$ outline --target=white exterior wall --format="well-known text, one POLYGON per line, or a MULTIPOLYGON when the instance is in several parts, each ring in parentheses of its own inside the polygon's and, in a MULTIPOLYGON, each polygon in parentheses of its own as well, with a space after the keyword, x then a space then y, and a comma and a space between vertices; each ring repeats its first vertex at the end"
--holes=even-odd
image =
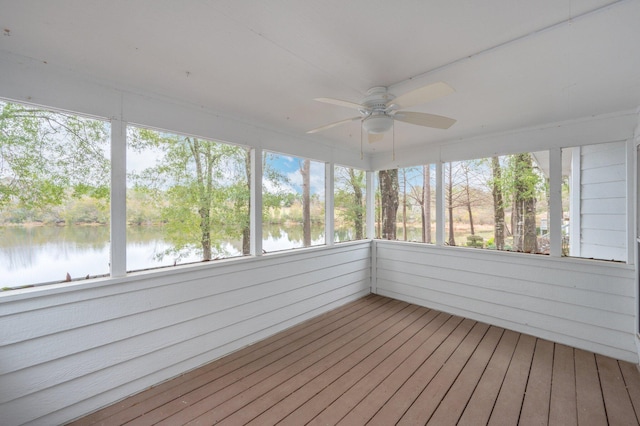
POLYGON ((376 293, 383 295, 470 318, 631 362, 638 363, 638 354, 635 342, 636 325, 635 268, 625 264, 578 259, 552 258, 548 256, 513 253, 503 253, 485 250, 375 240, 375 264, 376 293))
POLYGON ((91 283, 65 284, 0 294, 0 424, 9 426, 26 423, 50 425, 63 423, 190 370, 312 317, 368 294, 370 290, 370 241, 360 241, 333 246, 298 250, 255 258, 235 259, 136 274, 126 278, 98 280, 91 283))
POLYGON ((626 261, 627 257, 627 226, 626 145, 623 141, 604 144, 583 146, 580 150, 580 243, 580 256, 586 258, 626 261))

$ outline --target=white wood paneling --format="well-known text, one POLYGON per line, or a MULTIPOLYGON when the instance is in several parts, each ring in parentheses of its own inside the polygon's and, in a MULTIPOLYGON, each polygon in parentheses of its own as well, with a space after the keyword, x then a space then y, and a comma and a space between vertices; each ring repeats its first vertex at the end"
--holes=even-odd
POLYGON ((627 218, 627 182, 626 173, 627 149, 625 141, 583 146, 580 150, 580 252, 580 256, 585 258, 608 259, 626 261, 628 257, 627 242, 628 223, 627 218))
POLYGON ((637 363, 638 356, 635 344, 635 310, 634 267, 624 264, 490 251, 452 247, 438 247, 422 244, 376 241, 376 265, 377 293, 383 295, 460 315, 562 343, 637 363))
POLYGON ((369 241, 343 243, 338 246, 303 249, 251 258, 245 258, 138 274, 115 280, 105 280, 89 285, 63 285, 0 296, 0 360, 0 424, 59 424, 175 376, 370 292, 371 254, 369 241))

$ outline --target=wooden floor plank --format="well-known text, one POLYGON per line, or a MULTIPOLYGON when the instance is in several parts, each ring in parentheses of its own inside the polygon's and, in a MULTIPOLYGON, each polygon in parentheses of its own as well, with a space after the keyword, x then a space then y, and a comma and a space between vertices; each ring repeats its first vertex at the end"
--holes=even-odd
POLYGON ((609 424, 616 425, 634 425, 639 424, 628 393, 617 361, 611 358, 605 357, 600 355, 596 355, 596 361, 598 368, 605 407, 609 424))
POLYGON ((483 425, 488 423, 495 402, 501 387, 519 338, 519 334, 512 331, 506 330, 503 335, 469 402, 466 407, 458 423, 461 426, 468 426, 483 425))
MULTIPOLYGON (((458 424, 463 412, 488 364, 505 330, 497 327, 491 327, 470 358, 449 390, 443 398, 427 424, 436 425, 454 425, 458 424)), ((420 399, 427 394, 428 387, 416 402, 420 405, 420 399)))
MULTIPOLYGON (((353 425, 365 423, 382 408, 387 408, 392 411, 403 413, 404 404, 408 404, 406 410, 424 387, 437 373, 469 334, 473 330, 471 341, 481 338, 488 326, 481 327, 475 321, 464 319, 456 329, 444 336, 442 343, 438 342, 438 346, 427 344, 415 352, 404 362, 396 367, 392 373, 374 387, 338 424, 353 425), (391 400, 389 399, 400 394, 400 396, 391 400), (400 388, 401 392, 397 393, 400 388)), ((371 377, 371 382, 377 382, 377 377, 371 377)))
POLYGON ((544 425, 548 424, 549 418, 549 413, 553 364, 554 343, 548 341, 537 339, 532 363, 530 371, 519 421, 519 425, 544 425))
MULTIPOLYGON (((405 345, 380 364, 375 370, 370 372, 360 379, 357 384, 352 387, 330 405, 308 424, 313 425, 336 424, 364 399, 369 397, 370 393, 386 380, 391 381, 399 387, 413 372, 420 364, 425 359, 443 342, 448 341, 450 336, 452 342, 465 336, 471 328, 473 322, 467 321, 463 326, 464 319, 457 317, 451 317, 447 322, 418 346, 405 345), (397 374, 392 375, 397 369, 397 374)), ((382 405, 374 405, 376 411, 382 405)), ((361 423, 356 420, 353 424, 361 423)))
POLYGON ((576 400, 578 420, 579 425, 593 426, 607 424, 607 418, 594 354, 575 348, 574 353, 576 377, 576 400))
POLYGON ((426 324, 409 340, 394 342, 394 345, 385 345, 382 350, 376 352, 359 363, 338 379, 334 381, 292 412, 282 420, 281 425, 292 425, 305 424, 314 418, 338 399, 344 398, 348 391, 364 377, 374 371, 383 372, 387 369, 393 367, 393 362, 402 362, 408 353, 412 352, 444 326, 448 327, 457 325, 462 319, 458 317, 454 317, 440 312, 434 319, 426 324))
POLYGON ((635 413, 640 425, 640 371, 638 366, 627 362, 619 361, 618 363, 620 367, 626 387, 633 405, 635 413))
POLYGON ((193 425, 227 424, 231 425, 244 424, 256 417, 312 379, 323 373, 336 363, 352 354, 360 348, 375 340, 388 329, 418 309, 415 305, 406 305, 404 308, 387 317, 381 317, 370 323, 371 328, 356 337, 347 336, 341 340, 337 340, 291 365, 286 369, 277 373, 243 393, 217 406, 215 412, 210 411, 186 424, 193 425))
POLYGON ((397 303, 392 302, 355 320, 332 332, 327 334, 273 362, 240 378, 222 389, 217 389, 216 385, 208 385, 204 387, 204 392, 198 394, 197 398, 190 406, 188 411, 183 407, 155 424, 172 426, 178 424, 182 425, 206 413, 215 407, 215 413, 226 413, 227 401, 231 400, 235 402, 247 398, 251 400, 270 384, 269 379, 276 374, 294 374, 304 369, 304 359, 318 352, 327 353, 374 327, 407 305, 403 302, 397 303))
POLYGON ((409 424, 458 425, 573 424, 585 425, 616 424, 637 424, 640 407, 640 372, 636 366, 599 355, 380 296, 369 296, 293 327, 234 353, 76 421, 75 425, 92 425, 210 424, 294 425, 307 424, 409 424))
MULTIPOLYGON (((358 365, 367 361, 367 358, 374 358, 382 359, 413 336, 422 328, 437 316, 438 312, 422 308, 417 310, 383 333, 376 339, 363 346, 328 369, 322 374, 310 380, 284 398, 273 405, 259 416, 251 420, 248 424, 253 425, 275 424, 329 385, 358 365)), ((228 420, 236 420, 235 416, 228 420)))
POLYGON ((508 368, 504 381, 497 398, 489 421, 489 425, 502 426, 517 425, 519 418, 523 400, 535 347, 536 340, 533 336, 521 335, 508 368))
MULTIPOLYGON (((221 402, 241 392, 254 381, 270 375, 280 369, 284 368, 297 357, 305 354, 347 332, 355 326, 363 324, 397 304, 398 303, 391 302, 382 305, 375 303, 372 309, 363 314, 358 312, 346 317, 326 328, 321 329, 266 355, 226 374, 204 383, 198 382, 198 387, 174 400, 145 414, 145 419, 141 419, 141 425, 146 425, 149 421, 157 423, 174 416, 187 408, 192 409, 195 404, 199 404, 196 409, 208 404, 213 400, 221 399, 221 402)), ((139 423, 135 420, 129 424, 134 426, 139 423)), ((175 418, 171 418, 167 423, 174 423, 175 418)))
MULTIPOLYGON (((492 328, 483 323, 476 323, 471 331, 455 351, 443 365, 433 379, 429 381, 425 387, 399 421, 398 425, 411 425, 427 423, 456 381, 474 353, 481 352, 480 346, 484 341, 492 353, 503 330, 492 328)), ((469 397, 466 397, 458 413, 454 413, 457 407, 451 406, 452 414, 458 417, 469 397)), ((451 424, 448 418, 443 418, 444 424, 451 424)), ((484 371, 486 360, 480 369, 484 371)), ((485 357, 488 360, 490 354, 485 357)), ((481 370, 477 377, 481 376, 481 370)), ((390 418, 395 418, 396 414, 390 418)), ((463 397, 462 392, 459 396, 463 397)))
POLYGON ((577 413, 576 398, 575 377, 574 354, 573 348, 559 344, 555 344, 554 354, 550 404, 549 415, 549 425, 577 425, 577 413))

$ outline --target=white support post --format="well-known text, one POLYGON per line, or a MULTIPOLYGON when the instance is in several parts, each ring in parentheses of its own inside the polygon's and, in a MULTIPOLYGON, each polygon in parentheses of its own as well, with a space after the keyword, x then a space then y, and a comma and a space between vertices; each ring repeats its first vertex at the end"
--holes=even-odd
POLYGON ((436 164, 436 245, 440 246, 444 245, 445 223, 445 205, 444 182, 444 169, 442 161, 438 161, 436 164))
POLYGON ((333 163, 325 163, 325 243, 328 247, 334 245, 335 234, 334 231, 334 167, 333 163))
POLYGON ((627 206, 627 263, 632 265, 635 264, 635 247, 637 242, 635 228, 636 202, 635 197, 636 191, 634 190, 636 179, 635 173, 636 169, 636 147, 633 139, 631 139, 626 142, 626 172, 627 191, 626 196, 627 206))
POLYGON ((375 172, 371 171, 367 171, 366 174, 366 237, 369 239, 375 239, 375 193, 374 180, 375 172))
POLYGON ((570 244, 569 255, 575 257, 581 257, 581 147, 574 147, 569 149, 572 156, 571 160, 570 187, 570 212, 569 223, 570 231, 569 240, 570 244))
POLYGON ((377 248, 378 240, 371 240, 371 257, 370 255, 371 262, 371 267, 370 288, 370 292, 377 295, 377 248))
POLYGON ((562 209, 562 150, 559 148, 552 148, 549 152, 549 219, 550 256, 555 257, 562 257, 562 218, 563 214, 562 209))
POLYGON ((250 151, 251 168, 250 195, 250 254, 254 256, 261 256, 263 252, 262 241, 262 179, 263 175, 262 162, 263 152, 260 148, 255 148, 250 151))
POLYGON ((110 237, 111 241, 110 250, 110 273, 111 277, 121 277, 126 276, 126 125, 121 119, 111 119, 111 184, 110 207, 110 237))

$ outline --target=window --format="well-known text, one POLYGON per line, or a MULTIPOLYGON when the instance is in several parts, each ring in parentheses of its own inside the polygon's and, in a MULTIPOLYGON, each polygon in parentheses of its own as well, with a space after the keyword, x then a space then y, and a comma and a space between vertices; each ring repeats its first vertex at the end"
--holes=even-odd
POLYGON ((388 170, 378 172, 378 184, 376 192, 376 238, 432 243, 435 238, 435 223, 436 219, 435 196, 435 164, 388 170))
POLYGON ((324 217, 325 211, 325 167, 324 163, 273 153, 265 153, 263 172, 263 250, 269 252, 301 247, 305 247, 325 244, 325 237, 324 217))
POLYGON ((444 169, 445 227, 445 241, 446 245, 543 254, 549 254, 548 163, 548 152, 528 153, 446 163, 444 169))
POLYGON ((563 255, 606 260, 626 261, 627 257, 626 172, 626 146, 624 141, 578 147, 566 148, 562 150, 563 177, 563 255))
POLYGON ((12 288, 41 283, 66 281, 109 274, 109 185, 110 179, 109 142, 110 126, 107 122, 15 103, 0 102, 0 227, 0 288, 12 288))
POLYGON ((249 186, 250 164, 248 149, 196 137, 163 132, 137 127, 128 127, 127 136, 127 270, 136 270, 238 256, 249 253, 249 209, 250 191, 249 186))
POLYGON ((334 221, 335 225, 334 236, 334 241, 339 242, 363 239, 365 238, 366 199, 366 175, 365 171, 341 166, 334 166, 334 221))

